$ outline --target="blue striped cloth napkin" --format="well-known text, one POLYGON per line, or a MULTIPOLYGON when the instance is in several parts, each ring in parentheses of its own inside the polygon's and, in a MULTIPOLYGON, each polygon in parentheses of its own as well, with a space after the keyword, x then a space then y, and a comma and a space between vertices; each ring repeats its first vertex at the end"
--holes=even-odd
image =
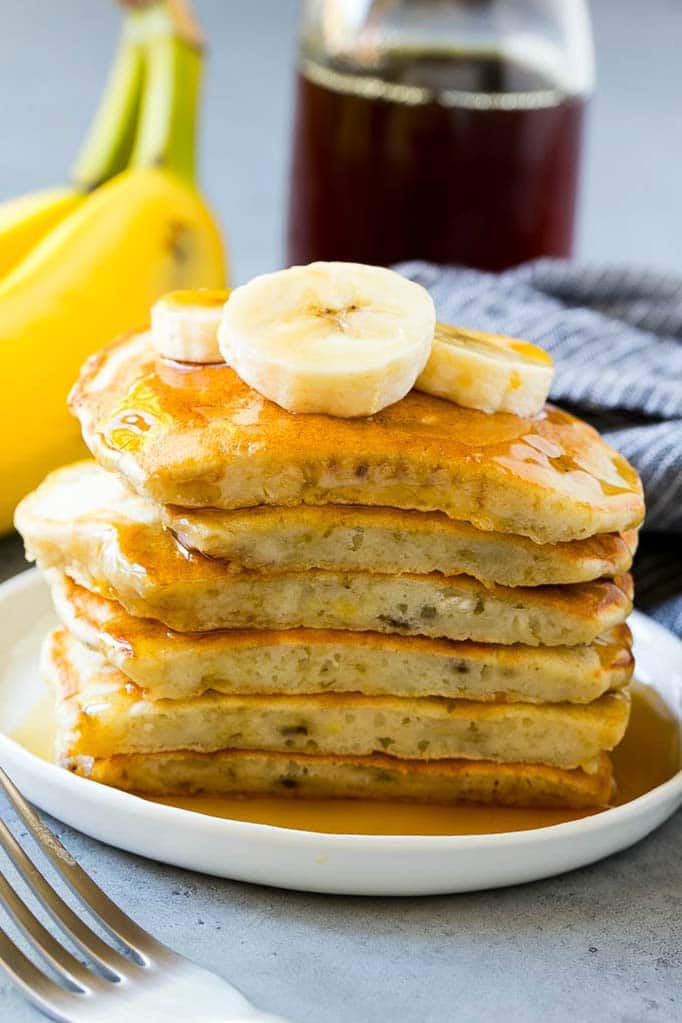
POLYGON ((551 353, 557 367, 551 399, 593 423, 635 466, 643 479, 648 512, 635 567, 638 606, 682 637, 682 277, 651 270, 586 266, 559 260, 538 260, 498 275, 419 262, 402 263, 395 269, 425 286, 433 296, 440 320, 472 328, 514 335, 535 342, 551 353))

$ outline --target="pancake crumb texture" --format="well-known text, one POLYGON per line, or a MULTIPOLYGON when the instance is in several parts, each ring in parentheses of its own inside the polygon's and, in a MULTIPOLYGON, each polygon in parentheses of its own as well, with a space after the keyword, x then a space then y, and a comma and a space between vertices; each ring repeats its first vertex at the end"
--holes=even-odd
POLYGON ((47 573, 58 614, 71 633, 122 671, 152 698, 185 699, 200 695, 210 689, 229 694, 279 694, 342 692, 358 692, 367 695, 433 696, 503 702, 589 702, 609 690, 627 686, 633 671, 630 630, 624 624, 602 633, 592 644, 569 647, 531 647, 519 644, 509 646, 402 636, 388 633, 303 629, 277 630, 224 630, 201 633, 172 633, 156 620, 131 617, 120 605, 79 586, 64 574, 51 570, 47 573))
POLYGON ((542 765, 520 764, 498 764, 480 761, 400 761, 380 754, 368 757, 329 757, 263 752, 225 751, 213 754, 199 754, 180 751, 165 754, 121 755, 106 759, 82 757, 70 764, 70 770, 105 784, 152 797, 205 795, 230 796, 275 796, 285 798, 389 800, 439 804, 468 803, 528 808, 596 809, 606 807, 612 794, 613 781, 610 760, 604 753, 595 772, 590 775, 579 769, 567 771, 542 765))
POLYGON ((630 715, 632 564, 644 511, 641 483, 634 469, 587 424, 550 405, 529 418, 500 412, 489 415, 415 390, 370 417, 349 419, 317 414, 293 415, 249 388, 228 365, 181 365, 156 354, 147 332, 122 339, 87 361, 69 399, 93 458, 55 471, 17 508, 16 521, 29 557, 45 572, 61 623, 44 642, 43 671, 55 693, 58 763, 84 777, 148 796, 218 795, 387 800, 593 810, 609 805, 614 785, 610 753, 622 739, 630 715))
POLYGON ((282 696, 228 696, 211 692, 187 701, 150 701, 100 656, 80 644, 63 629, 50 635, 44 659, 57 693, 61 741, 60 758, 67 764, 77 756, 109 757, 116 754, 171 752, 176 749, 210 752, 231 748, 361 756, 381 752, 403 759, 438 759, 449 758, 538 763, 569 769, 581 767, 589 773, 594 770, 602 751, 611 749, 621 740, 629 716, 629 697, 622 693, 608 694, 587 705, 554 704, 550 705, 502 704, 427 698, 416 699, 352 695, 282 696))
POLYGON ((148 519, 135 522, 132 540, 126 523, 125 500, 116 491, 108 496, 101 511, 102 495, 78 466, 53 473, 19 508, 16 521, 27 543, 28 552, 43 569, 58 568, 84 587, 119 602, 133 616, 158 619, 174 631, 191 632, 224 629, 284 629, 301 628, 383 632, 490 643, 556 646, 592 643, 602 631, 623 623, 632 607, 632 582, 628 575, 565 586, 508 587, 483 583, 469 575, 395 575, 321 570, 268 572, 236 571, 230 563, 184 553, 151 511, 148 519))

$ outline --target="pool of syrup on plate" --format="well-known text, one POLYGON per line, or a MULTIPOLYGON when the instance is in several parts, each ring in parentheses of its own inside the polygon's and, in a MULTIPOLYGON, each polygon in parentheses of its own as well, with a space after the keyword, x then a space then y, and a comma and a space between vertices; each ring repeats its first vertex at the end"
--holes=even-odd
MULTIPOLYGON (((591 814, 584 811, 534 810, 462 805, 424 805, 352 800, 303 800, 258 797, 242 798, 193 796, 153 800, 161 803, 217 817, 310 831, 345 834, 402 835, 458 835, 489 834, 533 829, 579 819, 591 814)), ((614 805, 620 805, 644 794, 673 776, 680 768, 680 739, 678 723, 656 690, 639 682, 632 685, 632 714, 625 738, 612 755, 617 786, 614 805)), ((29 751, 48 761, 52 759, 53 727, 51 700, 44 696, 11 737, 29 751)))

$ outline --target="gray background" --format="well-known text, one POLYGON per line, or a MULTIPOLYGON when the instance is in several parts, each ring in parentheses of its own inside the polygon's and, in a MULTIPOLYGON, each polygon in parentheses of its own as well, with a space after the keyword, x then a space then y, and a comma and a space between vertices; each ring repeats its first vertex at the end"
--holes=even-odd
MULTIPOLYGON (((592 4, 597 49, 599 90, 591 111, 577 255, 596 260, 629 260, 682 270, 682 191, 679 184, 682 161, 682 3, 678 0, 597 0, 592 4)), ((213 51, 206 75, 201 179, 230 239, 235 283, 281 265, 292 91, 292 66, 295 42, 295 0, 195 0, 213 51)), ((4 100, 4 143, 0 148, 0 197, 63 180, 96 101, 117 28, 118 14, 110 0, 2 0, 3 29, 0 35, 0 86, 4 100)))
MULTIPOLYGON (((101 885, 145 926, 179 950, 232 979, 261 1006, 287 1014, 302 1023, 435 1023, 509 1020, 520 1023, 682 1020, 682 814, 634 849, 591 868, 545 882, 497 892, 417 900, 342 899, 293 894, 208 879, 145 862, 80 837, 58 824, 56 829, 101 885)), ((628 260, 682 270, 680 171, 682 164, 682 4, 677 0, 594 0, 600 90, 591 113, 578 254, 593 260, 628 260)), ((206 82, 203 160, 204 187, 229 233, 236 282, 280 264, 290 118, 295 2, 286 0, 196 0, 213 48, 206 82)), ((4 143, 0 148, 0 197, 63 179, 97 95, 117 24, 117 14, 106 0, 3 0, 3 29, 0 35, 0 85, 4 99, 4 143)), ((0 979, 0 1020, 22 1023, 39 1017, 0 979)), ((22 563, 15 543, 0 544, 0 578, 20 569, 22 563)))

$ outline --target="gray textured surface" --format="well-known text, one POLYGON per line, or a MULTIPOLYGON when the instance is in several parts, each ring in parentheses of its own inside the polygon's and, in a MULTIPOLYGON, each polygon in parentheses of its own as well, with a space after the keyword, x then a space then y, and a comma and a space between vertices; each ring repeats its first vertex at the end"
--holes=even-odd
MULTIPOLYGON (((206 878, 147 862, 87 840, 58 824, 56 829, 87 870, 96 871, 96 879, 139 922, 181 952, 232 980, 261 1007, 289 1015, 295 1023, 538 1023, 639 1023, 646 1020, 669 1021, 682 1019, 682 870, 679 853, 682 841, 682 814, 635 848, 595 866, 551 880, 517 888, 462 896, 401 900, 355 899, 290 893, 206 878)), ((7 985, 0 985, 0 1020, 27 1023, 37 1017, 7 985)))
MULTIPOLYGON (((591 868, 530 886, 467 896, 413 900, 359 900, 293 894, 208 879, 153 864, 101 846, 57 824, 57 831, 105 889, 145 926, 178 949, 237 982, 260 1006, 288 1014, 299 1023, 472 1023, 506 1020, 516 1023, 672 1021, 682 1019, 682 814, 634 849, 591 868)), ((601 88, 593 109, 579 252, 589 258, 650 262, 682 269, 679 224, 682 215, 679 40, 682 29, 680 0, 594 0, 601 88)), ((196 0, 212 39, 213 59, 207 83, 204 158, 206 188, 230 233, 237 281, 280 263, 290 93, 294 0, 257 0, 250 4, 196 0)), ((0 81, 4 94, 4 144, 0 149, 0 195, 11 194, 61 178, 89 114, 116 19, 106 0, 5 0, 0 38, 0 81)), ((24 1023, 38 1019, 9 985, 0 980, 0 1021, 24 1023)), ((0 541, 0 578, 22 567, 17 543, 0 541)))

